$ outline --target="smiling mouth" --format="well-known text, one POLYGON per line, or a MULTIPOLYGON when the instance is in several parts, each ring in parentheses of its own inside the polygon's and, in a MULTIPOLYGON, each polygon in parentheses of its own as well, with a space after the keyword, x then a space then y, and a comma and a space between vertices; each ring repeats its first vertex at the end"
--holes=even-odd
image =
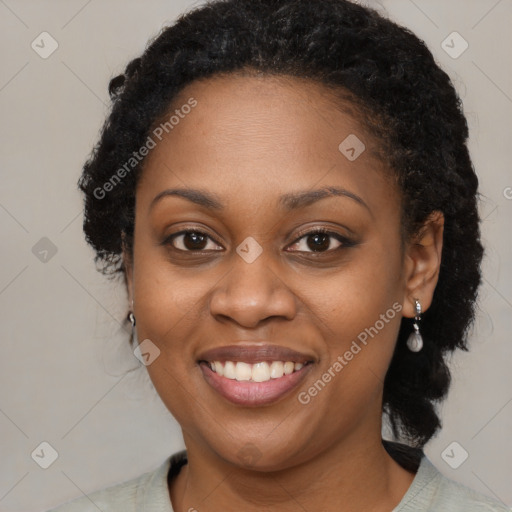
POLYGON ((252 364, 241 361, 214 361, 210 362, 206 361, 198 361, 207 365, 211 371, 221 377, 232 380, 258 383, 267 382, 273 379, 279 379, 287 375, 291 375, 311 363, 311 361, 298 362, 288 361, 263 361, 252 364))
POLYGON ((300 385, 313 368, 317 358, 312 354, 302 353, 287 347, 269 343, 240 341, 234 344, 210 349, 198 355, 197 363, 208 386, 220 396, 235 405, 253 407, 273 404, 284 398, 300 385))

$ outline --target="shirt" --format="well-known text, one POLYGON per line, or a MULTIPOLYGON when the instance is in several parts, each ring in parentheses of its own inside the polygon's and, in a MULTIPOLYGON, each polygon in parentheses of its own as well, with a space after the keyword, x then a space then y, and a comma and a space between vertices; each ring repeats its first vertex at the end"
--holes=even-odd
MULTIPOLYGON (((169 494, 168 481, 177 475, 183 465, 187 463, 186 449, 169 457, 156 469, 133 479, 94 492, 88 495, 77 498, 47 512, 116 512, 173 512, 169 494)), ((400 502, 391 512, 511 512, 511 508, 448 478, 441 474, 420 449, 420 455, 416 475, 408 490, 400 502)), ((415 466, 412 457, 402 465, 407 468, 415 466)))

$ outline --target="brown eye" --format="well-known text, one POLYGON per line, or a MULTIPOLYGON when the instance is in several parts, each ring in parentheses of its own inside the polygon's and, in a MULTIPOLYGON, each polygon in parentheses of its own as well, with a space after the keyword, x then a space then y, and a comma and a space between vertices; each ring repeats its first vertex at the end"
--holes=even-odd
POLYGON ((172 235, 166 240, 166 244, 170 244, 174 248, 178 250, 190 252, 208 250, 215 250, 219 246, 215 243, 211 244, 215 247, 208 247, 209 241, 214 242, 208 234, 202 232, 189 230, 190 231, 183 231, 172 235))
POLYGON ((315 233, 306 237, 307 241, 307 246, 313 251, 321 251, 328 250, 330 246, 330 236, 324 233, 315 233))
POLYGON ((294 248, 291 252, 308 252, 319 253, 333 251, 342 247, 350 247, 356 245, 352 241, 337 233, 318 229, 305 234, 304 234, 295 242, 290 247, 294 248))

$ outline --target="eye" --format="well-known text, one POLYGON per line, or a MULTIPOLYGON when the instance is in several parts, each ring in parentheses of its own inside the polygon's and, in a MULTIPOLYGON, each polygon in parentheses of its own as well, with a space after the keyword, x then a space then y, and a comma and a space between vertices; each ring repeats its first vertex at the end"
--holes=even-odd
POLYGON ((191 252, 211 250, 218 250, 219 245, 206 233, 198 230, 184 230, 170 236, 163 242, 167 245, 171 245, 174 249, 187 252, 191 252), (213 248, 208 246, 208 241, 212 241, 213 248))
POLYGON ((296 246, 296 252, 310 252, 319 253, 333 251, 342 247, 349 247, 354 245, 353 242, 338 233, 333 232, 320 228, 316 229, 304 234, 288 248, 296 246))
MULTIPOLYGON (((306 252, 321 253, 333 251, 342 247, 350 247, 356 244, 339 233, 329 231, 326 229, 318 228, 309 232, 305 233, 291 245, 287 249, 293 248, 291 252, 306 252)), ((184 230, 169 236, 163 243, 170 246, 178 251, 186 252, 219 251, 223 249, 211 236, 201 230, 184 230)))

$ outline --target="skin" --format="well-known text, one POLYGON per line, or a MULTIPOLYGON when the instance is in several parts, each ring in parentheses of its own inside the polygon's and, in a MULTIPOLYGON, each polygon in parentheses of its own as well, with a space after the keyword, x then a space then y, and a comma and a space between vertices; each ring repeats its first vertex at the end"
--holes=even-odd
POLYGON ((129 298, 133 299, 139 341, 150 339, 162 352, 147 368, 158 394, 182 427, 189 462, 168 486, 174 511, 263 510, 297 511, 342 510, 389 511, 399 503, 415 476, 389 458, 380 441, 383 381, 392 356, 402 316, 414 317, 414 298, 419 298, 424 311, 429 308, 438 278, 442 247, 443 217, 438 212, 430 217, 421 236, 402 244, 400 230, 400 194, 385 165, 373 155, 376 143, 358 120, 338 108, 326 89, 317 83, 292 78, 231 75, 193 82, 174 100, 171 111, 194 97, 199 104, 149 153, 136 193, 136 215, 133 253, 124 252, 129 298), (199 354, 207 349, 235 343, 239 340, 266 341, 313 355, 315 362, 300 387, 275 403, 257 407, 233 405, 208 386, 197 363, 199 354), (305 406, 298 401, 297 393, 308 389, 346 352, 357 335, 376 322, 396 302, 404 308, 305 406), (341 187, 360 197, 367 206, 347 196, 330 196, 289 212, 277 202, 282 194, 326 187, 341 187), (215 195, 224 206, 222 210, 211 210, 181 197, 167 196, 151 206, 155 197, 164 190, 177 187, 199 189, 215 195), (321 227, 350 239, 355 245, 343 245, 333 237, 327 238, 321 252, 314 252, 314 242, 303 233, 321 227), (355 161, 349 161, 337 147, 351 133, 366 144, 366 149, 355 161), (167 237, 186 228, 207 233, 201 256, 180 235, 171 242, 167 237), (250 235, 263 248, 260 257, 248 264, 235 250, 250 235), (252 444, 257 450, 253 461, 244 461, 239 455, 252 444))

